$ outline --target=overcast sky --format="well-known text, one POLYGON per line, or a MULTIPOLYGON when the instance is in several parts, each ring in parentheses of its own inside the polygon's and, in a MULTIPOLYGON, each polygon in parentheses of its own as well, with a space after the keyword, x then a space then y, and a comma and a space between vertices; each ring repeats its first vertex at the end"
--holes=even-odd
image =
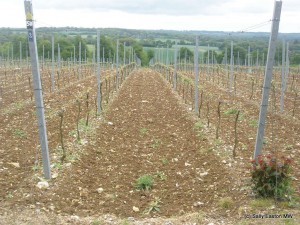
MULTIPOLYGON (((34 17, 36 21, 36 27, 60 27, 65 26, 99 28, 111 27, 116 28, 143 29, 196 30, 225 31, 240 31, 252 26, 269 21, 272 17, 274 4, 274 0, 32 0, 33 5, 34 17)), ((0 0, 0 27, 25 27, 24 0, 0 0)), ((283 0, 283 6, 281 15, 280 30, 281 33, 300 33, 300 0, 283 0)), ((260 31, 264 31, 269 32, 271 28, 270 22, 263 26, 250 30, 255 32, 260 31)))

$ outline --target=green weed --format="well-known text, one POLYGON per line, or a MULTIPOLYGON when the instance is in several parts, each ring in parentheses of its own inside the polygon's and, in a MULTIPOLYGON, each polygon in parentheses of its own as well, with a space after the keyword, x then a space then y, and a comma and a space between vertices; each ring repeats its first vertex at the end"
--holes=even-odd
POLYGON ((32 169, 33 171, 37 171, 41 169, 42 167, 38 164, 34 164, 36 165, 33 165, 32 169))
POLYGON ((273 199, 257 198, 259 199, 252 200, 250 203, 251 208, 255 209, 260 208, 267 208, 271 207, 274 203, 274 200, 273 199))
POLYGON ((252 119, 249 121, 249 125, 252 127, 256 127, 254 128, 258 127, 258 121, 256 119, 252 119))
POLYGON ((69 132, 69 136, 74 137, 76 137, 77 133, 76 130, 72 130, 69 132))
POLYGON ((150 203, 147 209, 146 209, 144 213, 146 214, 150 214, 152 212, 159 212, 160 210, 160 206, 161 208, 160 204, 162 203, 160 198, 158 197, 154 197, 156 198, 152 201, 150 203))
POLYGON ((103 221, 96 219, 92 222, 92 225, 99 225, 103 224, 103 221))
POLYGON ((152 176, 150 175, 144 175, 140 177, 136 180, 135 187, 140 190, 149 190, 153 187, 154 181, 152 176))
POLYGON ((219 146, 223 143, 222 140, 218 139, 216 139, 215 141, 214 139, 214 144, 215 146, 219 146))
POLYGON ((13 130, 13 134, 18 137, 22 137, 20 138, 26 137, 26 133, 21 129, 17 128, 13 130))
POLYGON ((224 209, 228 209, 233 207, 234 203, 231 197, 223 197, 225 198, 221 198, 218 203, 219 206, 224 209))
POLYGON ((121 224, 124 225, 130 225, 130 223, 126 218, 124 221, 123 220, 121 224))
POLYGON ((62 164, 59 162, 57 162, 53 164, 53 168, 55 168, 59 170, 62 169, 62 164))
POLYGON ((224 115, 228 115, 237 114, 237 112, 240 110, 236 109, 229 109, 225 111, 224 110, 224 115))
POLYGON ((167 158, 163 158, 161 159, 162 163, 163 164, 165 165, 168 164, 168 159, 167 158))
POLYGON ((158 171, 153 175, 163 181, 167 179, 167 177, 164 172, 160 171, 158 171))
POLYGON ((149 146, 152 148, 156 148, 161 144, 161 140, 159 139, 154 138, 152 141, 152 144, 149 146))
POLYGON ((200 131, 199 130, 203 129, 204 126, 201 121, 199 121, 195 123, 194 126, 194 130, 200 131))
POLYGON ((83 118, 79 120, 79 129, 84 132, 89 133, 94 131, 93 127, 89 124, 90 125, 86 125, 86 121, 85 118, 83 118))
POLYGON ((18 102, 14 103, 14 108, 18 109, 22 109, 23 108, 25 104, 22 102, 18 102))
POLYGON ((284 147, 285 150, 293 150, 293 145, 289 144, 286 144, 284 147))
POLYGON ((13 196, 12 192, 8 192, 6 196, 6 198, 10 198, 9 199, 13 198, 13 196))
POLYGON ((144 137, 147 133, 149 131, 145 128, 142 128, 139 130, 140 136, 144 137))

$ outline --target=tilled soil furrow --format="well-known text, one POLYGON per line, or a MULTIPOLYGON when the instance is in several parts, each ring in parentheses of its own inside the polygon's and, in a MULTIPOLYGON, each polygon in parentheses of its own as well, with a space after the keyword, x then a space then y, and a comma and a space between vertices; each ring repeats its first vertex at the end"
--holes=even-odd
POLYGON ((149 70, 137 70, 127 79, 116 98, 110 106, 102 123, 96 132, 95 140, 86 146, 84 155, 60 176, 51 183, 51 188, 46 192, 37 192, 35 197, 42 204, 53 204, 57 212, 80 215, 107 213, 113 214, 123 217, 133 216, 138 217, 144 216, 152 201, 159 197, 160 201, 158 205, 159 211, 151 210, 150 215, 173 216, 189 212, 210 210, 221 197, 229 197, 232 189, 232 179, 221 161, 210 151, 210 143, 187 111, 180 104, 170 88, 163 81, 159 75, 149 70), (147 174, 154 177, 154 186, 149 190, 137 190, 134 184, 137 178, 147 174))

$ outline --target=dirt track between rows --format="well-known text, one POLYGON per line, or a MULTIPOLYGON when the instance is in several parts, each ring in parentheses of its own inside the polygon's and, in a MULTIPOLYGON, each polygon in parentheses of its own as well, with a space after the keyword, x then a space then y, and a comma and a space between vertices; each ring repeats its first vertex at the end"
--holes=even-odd
POLYGON ((160 76, 149 70, 140 70, 132 74, 124 84, 117 97, 113 102, 105 116, 105 120, 96 132, 96 137, 85 149, 85 155, 61 176, 51 184, 50 190, 45 193, 41 192, 35 195, 36 200, 45 205, 53 204, 57 212, 83 216, 104 213, 114 214, 123 217, 133 216, 138 217, 143 216, 149 205, 156 197, 161 199, 160 212, 150 212, 162 216, 173 216, 195 211, 202 207, 208 210, 214 205, 219 198, 230 195, 230 177, 220 161, 208 150, 209 146, 207 139, 201 136, 200 131, 195 130, 194 122, 186 110, 181 106, 170 88, 164 82, 160 76), (146 174, 155 175, 164 174, 164 179, 156 176, 153 189, 146 191, 136 190, 133 184, 137 178, 146 174), (97 188, 103 188, 102 194, 97 192, 97 188), (134 212, 133 207, 139 208, 139 212, 134 212))

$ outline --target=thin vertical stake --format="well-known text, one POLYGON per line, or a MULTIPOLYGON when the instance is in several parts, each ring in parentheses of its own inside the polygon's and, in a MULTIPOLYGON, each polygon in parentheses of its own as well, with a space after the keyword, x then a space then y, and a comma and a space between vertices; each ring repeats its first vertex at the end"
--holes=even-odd
POLYGON ((54 72, 55 72, 54 69, 55 71, 54 66, 55 61, 54 54, 54 36, 52 33, 52 40, 51 38, 52 42, 52 71, 51 76, 52 88, 52 92, 56 91, 55 90, 55 80, 54 75, 55 77, 54 72))
POLYGON ((233 41, 231 41, 231 51, 230 66, 230 81, 229 90, 230 94, 232 92, 233 82, 233 41))
POLYGON ((118 88, 118 74, 119 60, 119 50, 118 52, 119 46, 119 39, 117 40, 116 49, 116 91, 118 88))
POLYGON ((97 110, 98 112, 96 113, 100 114, 101 112, 101 79, 100 75, 101 77, 100 64, 100 32, 98 29, 97 36, 97 110))
POLYGON ((280 104, 280 108, 281 114, 284 110, 284 100, 285 84, 285 42, 283 39, 282 46, 282 62, 281 79, 281 95, 280 104))
POLYGON ((175 44, 174 59, 174 66, 173 81, 173 87, 175 91, 177 87, 176 88, 177 73, 177 43, 175 44))
POLYGON ((194 101, 195 109, 194 107, 195 113, 198 113, 198 77, 199 73, 198 70, 199 72, 198 65, 199 67, 198 60, 198 36, 196 36, 196 44, 194 56, 194 62, 195 78, 195 103, 194 101))

